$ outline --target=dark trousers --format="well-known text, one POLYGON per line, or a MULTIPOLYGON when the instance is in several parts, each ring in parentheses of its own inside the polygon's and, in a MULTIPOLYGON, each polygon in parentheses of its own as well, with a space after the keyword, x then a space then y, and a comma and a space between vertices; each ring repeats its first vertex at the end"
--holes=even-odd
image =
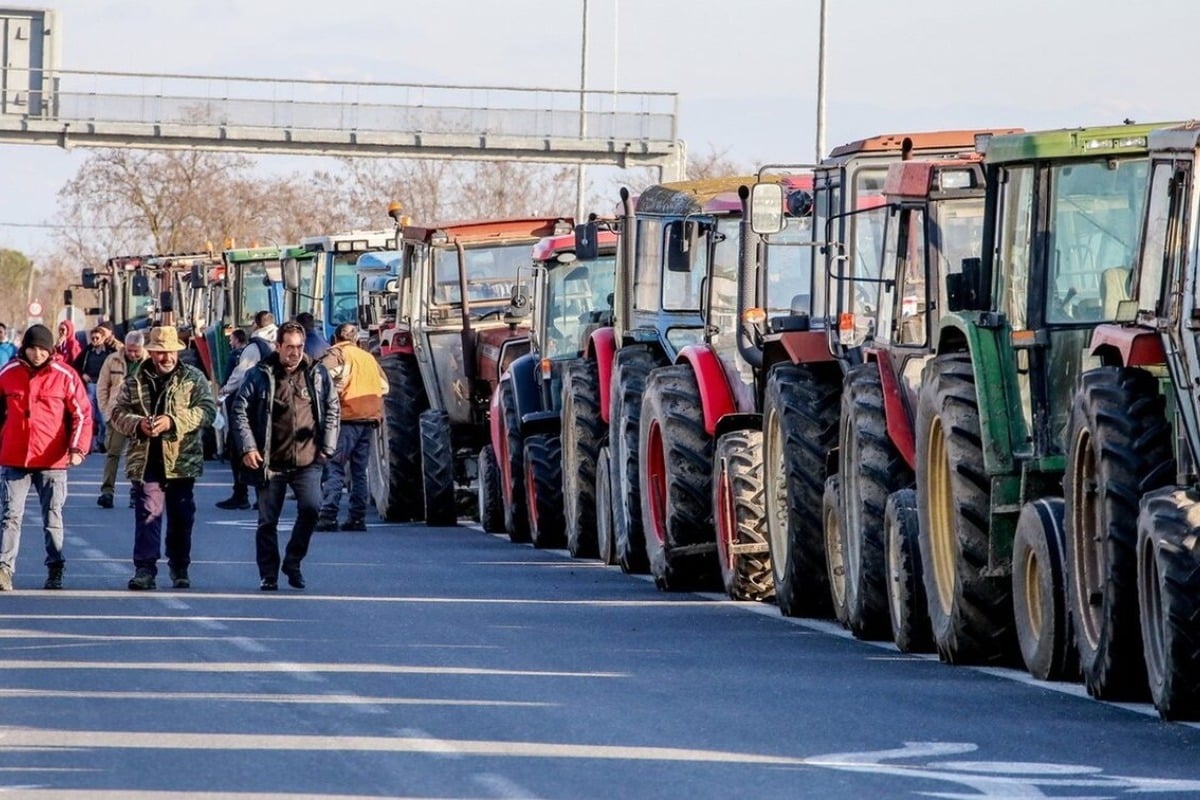
POLYGON ((160 556, 164 512, 166 517, 165 551, 169 566, 177 570, 186 570, 190 563, 191 540, 195 516, 194 487, 195 480, 191 478, 145 480, 133 483, 135 507, 135 532, 133 558, 136 569, 147 569, 153 574, 157 574, 157 561, 160 556))
POLYGON ((319 517, 321 502, 321 485, 322 465, 315 463, 307 467, 279 472, 270 471, 268 481, 258 487, 258 524, 256 534, 256 557, 261 577, 277 578, 281 565, 277 532, 278 522, 289 486, 297 497, 297 514, 283 558, 282 567, 296 570, 307 553, 311 537, 319 517))

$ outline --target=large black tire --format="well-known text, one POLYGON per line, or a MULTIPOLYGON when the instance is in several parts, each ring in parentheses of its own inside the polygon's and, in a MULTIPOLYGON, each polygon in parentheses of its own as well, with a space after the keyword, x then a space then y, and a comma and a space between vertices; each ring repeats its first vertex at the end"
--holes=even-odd
POLYGON ((478 459, 478 512, 479 520, 484 531, 490 533, 504 532, 503 501, 499 470, 492 444, 487 444, 481 449, 478 459))
POLYGON ((1017 636, 1022 658, 1030 674, 1042 680, 1077 680, 1079 676, 1078 656, 1070 623, 1066 593, 1064 514, 1066 505, 1061 498, 1043 498, 1025 504, 1021 509, 1014 537, 1012 560, 1013 605, 1017 636))
POLYGON ((878 363, 867 363, 850 368, 845 378, 841 405, 840 442, 841 481, 840 500, 847 614, 847 625, 856 637, 863 639, 887 639, 892 634, 887 594, 887 572, 883 534, 885 506, 891 492, 913 485, 913 474, 888 435, 883 386, 878 363))
POLYGON ((827 470, 828 454, 837 442, 841 372, 782 363, 771 370, 764 396, 764 475, 766 483, 767 527, 777 604, 785 616, 826 616, 832 611, 820 511, 827 470))
POLYGON ((922 574, 919 544, 919 528, 915 489, 902 489, 889 496, 885 509, 883 526, 886 558, 889 578, 888 597, 893 642, 902 653, 925 653, 934 651, 922 574))
POLYGON ((712 520, 711 491, 713 440, 705 431, 698 385, 691 365, 683 364, 655 369, 646 380, 640 423, 639 466, 647 560, 656 584, 661 590, 674 591, 714 587, 718 573, 715 537, 712 520))
POLYGON ((584 358, 567 363, 563 370, 562 403, 562 435, 563 493, 567 548, 574 558, 594 558, 598 555, 596 486, 597 458, 607 430, 601 415, 598 367, 596 360, 584 358))
POLYGON ((566 546, 563 511, 561 446, 559 435, 540 434, 525 438, 523 458, 525 473, 523 482, 526 490, 526 505, 528 516, 530 539, 535 548, 554 548, 566 546))
POLYGON ((932 632, 939 657, 948 663, 1016 663, 1017 648, 1012 610, 1010 576, 988 576, 990 542, 991 482, 984 465, 981 428, 973 365, 968 353, 952 353, 937 355, 924 370, 916 417, 917 465, 916 478, 922 566, 932 632))
POLYGON ((420 414, 420 448, 421 470, 425 504, 424 518, 428 526, 451 526, 457 524, 457 507, 454 488, 454 453, 448 416, 445 412, 429 409, 420 414))
POLYGON ((615 565, 619 564, 613 527, 613 506, 611 473, 609 452, 607 446, 602 446, 597 457, 596 494, 597 547, 599 559, 606 565, 615 565))
POLYGON ((388 381, 389 391, 384 397, 385 420, 378 430, 370 466, 372 493, 378 513, 386 521, 407 521, 422 519, 424 511, 424 501, 419 448, 414 446, 419 440, 419 415, 428 408, 428 402, 416 360, 410 356, 392 354, 380 360, 380 365, 388 381))
POLYGON ((822 525, 825 542, 826 564, 834 617, 845 627, 849 627, 848 621, 849 611, 847 603, 846 571, 844 553, 844 540, 842 530, 842 520, 839 500, 841 477, 836 474, 826 479, 821 508, 822 525))
POLYGON ((722 584, 727 595, 733 600, 774 601, 774 590, 766 529, 762 456, 762 432, 757 430, 737 430, 725 434, 717 439, 714 450, 713 509, 718 562, 722 584))
POLYGON ((501 421, 500 450, 496 456, 501 469, 501 482, 504 501, 504 524, 511 541, 515 543, 530 542, 529 523, 524 482, 523 444, 520 429, 520 421, 515 399, 515 393, 511 381, 505 380, 499 384, 501 421))
POLYGON ((609 445, 612 498, 612 521, 618 562, 625 573, 640 574, 649 572, 642 518, 642 501, 638 466, 641 405, 647 377, 653 368, 664 365, 663 359, 657 351, 646 345, 629 345, 618 349, 614 362, 610 392, 610 416, 609 445))
POLYGON ((1200 492, 1172 488, 1154 492, 1143 498, 1138 523, 1138 566, 1140 610, 1145 660, 1151 697, 1161 716, 1168 720, 1200 720, 1200 562, 1195 543, 1200 537, 1200 492))
POLYGON ((1071 409, 1064 490, 1067 512, 1065 524, 1069 606, 1086 687, 1094 697, 1111 700, 1146 700, 1147 687, 1137 593, 1137 524, 1139 501, 1144 494, 1173 482, 1175 471, 1170 429, 1156 379, 1144 370, 1106 367, 1084 372, 1071 409))

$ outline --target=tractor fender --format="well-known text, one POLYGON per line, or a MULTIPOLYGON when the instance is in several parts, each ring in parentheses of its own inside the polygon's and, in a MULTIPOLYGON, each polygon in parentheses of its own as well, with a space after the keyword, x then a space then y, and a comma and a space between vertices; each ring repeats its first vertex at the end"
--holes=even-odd
POLYGON ((720 359, 710 347, 702 344, 685 345, 676 358, 675 364, 690 364, 698 385, 703 414, 705 431, 712 437, 715 433, 718 421, 723 417, 736 411, 737 407, 720 359))
POLYGON ((882 350, 874 353, 876 363, 879 369, 883 391, 884 411, 887 434, 899 453, 911 469, 915 470, 915 438, 912 421, 906 411, 890 352, 882 350))
POLYGON ((1121 366, 1126 367, 1160 365, 1167 361, 1161 339, 1157 333, 1149 329, 1115 324, 1101 324, 1094 329, 1089 347, 1089 354, 1100 358, 1102 363, 1107 366, 1121 366))
POLYGON ((599 382, 599 395, 601 418, 607 424, 610 420, 610 400, 609 393, 611 385, 612 372, 616 349, 615 329, 611 326, 597 329, 590 334, 585 353, 585 357, 593 359, 597 362, 599 382))
POLYGON ((736 412, 725 415, 718 420, 713 435, 716 440, 727 433, 742 430, 750 430, 761 431, 763 422, 762 413, 740 413, 736 412))
POLYGON ((526 415, 544 411, 537 371, 539 366, 539 359, 532 353, 527 353, 514 359, 504 374, 512 385, 517 419, 524 419, 526 415))
POLYGON ((399 328, 391 328, 380 333, 380 357, 393 354, 414 355, 413 339, 410 330, 399 328))

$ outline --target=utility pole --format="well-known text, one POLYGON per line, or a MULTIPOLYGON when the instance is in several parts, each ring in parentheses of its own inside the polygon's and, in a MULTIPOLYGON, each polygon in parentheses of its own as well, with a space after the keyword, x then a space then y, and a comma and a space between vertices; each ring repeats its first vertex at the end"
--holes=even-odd
MULTIPOLYGON (((586 118, 587 107, 586 103, 588 36, 588 0, 582 0, 581 68, 579 104, 579 134, 581 141, 585 136, 587 131, 586 118)), ((584 221, 584 214, 586 171, 585 165, 581 161, 577 166, 577 192, 575 218, 577 223, 584 221)))
POLYGON ((827 8, 827 0, 821 0, 820 5, 818 81, 817 95, 816 148, 815 163, 819 163, 825 156, 825 83, 827 8))

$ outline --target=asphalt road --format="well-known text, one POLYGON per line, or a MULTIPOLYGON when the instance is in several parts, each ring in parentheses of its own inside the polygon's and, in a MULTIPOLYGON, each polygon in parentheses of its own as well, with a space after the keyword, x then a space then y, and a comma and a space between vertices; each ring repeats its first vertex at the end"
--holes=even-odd
POLYGON ((850 639, 830 623, 784 620, 773 607, 725 602, 714 595, 660 594, 650 582, 556 552, 518 546, 466 524, 453 529, 371 523, 367 533, 317 533, 304 567, 308 589, 261 593, 253 561, 253 512, 222 512, 212 504, 227 494, 227 470, 212 462, 199 490, 191 589, 129 592, 132 511, 95 506, 99 458, 72 473, 65 591, 44 592, 41 539, 32 497, 13 593, 0 595, 0 798, 115 799, 176 798, 689 798, 1092 798, 1200 796, 1200 729, 1161 722, 1146 705, 1117 706, 1088 700, 1079 687, 1038 684, 1017 671, 952 667, 850 639))

